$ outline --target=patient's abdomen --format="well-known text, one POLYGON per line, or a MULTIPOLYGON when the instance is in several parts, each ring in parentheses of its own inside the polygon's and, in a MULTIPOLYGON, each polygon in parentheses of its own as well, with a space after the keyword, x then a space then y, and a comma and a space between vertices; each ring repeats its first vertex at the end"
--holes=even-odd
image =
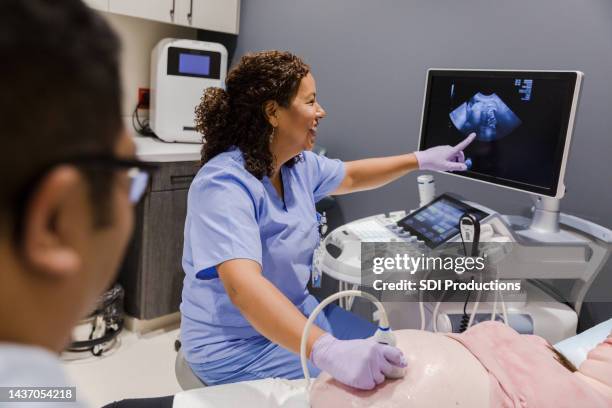
POLYGON ((489 407, 489 377, 487 372, 477 359, 460 343, 441 334, 412 330, 401 330, 395 332, 398 347, 402 350, 408 361, 406 376, 402 379, 386 381, 371 391, 360 391, 345 386, 332 379, 327 373, 323 373, 316 379, 311 391, 311 406, 315 408, 364 407, 397 408, 420 407, 458 407, 481 408, 489 407))

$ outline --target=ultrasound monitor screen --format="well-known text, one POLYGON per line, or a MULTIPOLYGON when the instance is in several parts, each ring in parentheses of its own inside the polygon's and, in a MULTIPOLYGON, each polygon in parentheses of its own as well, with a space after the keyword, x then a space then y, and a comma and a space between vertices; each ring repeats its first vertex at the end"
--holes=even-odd
POLYGON ((439 145, 455 145, 474 131, 478 136, 464 151, 469 169, 459 175, 542 195, 556 196, 578 74, 577 72, 472 71, 429 70, 420 143, 419 150, 439 145))

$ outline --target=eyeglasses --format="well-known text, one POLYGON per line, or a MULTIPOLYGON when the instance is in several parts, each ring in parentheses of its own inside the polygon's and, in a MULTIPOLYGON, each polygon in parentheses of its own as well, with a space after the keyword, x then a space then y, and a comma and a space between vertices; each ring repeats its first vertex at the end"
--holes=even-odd
POLYGON ((148 172, 136 167, 131 167, 128 172, 128 176, 130 180, 130 184, 129 199, 132 204, 135 204, 139 202, 147 188, 150 176, 148 172))
POLYGON ((118 158, 111 155, 93 155, 89 156, 81 156, 74 158, 63 160, 55 165, 64 164, 73 164, 77 166, 98 167, 105 169, 126 169, 130 182, 129 199, 132 204, 138 203, 144 194, 147 188, 151 173, 159 167, 157 165, 135 159, 128 159, 118 158))

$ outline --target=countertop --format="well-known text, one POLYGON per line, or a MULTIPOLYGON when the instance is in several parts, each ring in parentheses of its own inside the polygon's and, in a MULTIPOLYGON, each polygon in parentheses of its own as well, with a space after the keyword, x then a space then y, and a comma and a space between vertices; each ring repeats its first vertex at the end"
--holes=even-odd
POLYGON ((143 161, 150 162, 169 162, 192 161, 199 161, 201 156, 201 150, 202 144, 192 143, 168 143, 152 137, 136 136, 132 136, 136 146, 136 153, 138 158, 143 161))

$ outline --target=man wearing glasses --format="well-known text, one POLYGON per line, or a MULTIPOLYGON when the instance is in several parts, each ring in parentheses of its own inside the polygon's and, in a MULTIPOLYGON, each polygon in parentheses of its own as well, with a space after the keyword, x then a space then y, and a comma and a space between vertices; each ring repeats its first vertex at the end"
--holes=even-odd
MULTIPOLYGON (((134 224, 132 206, 145 191, 147 177, 136 160, 134 144, 123 126, 120 114, 120 83, 118 65, 119 41, 107 24, 79 0, 1 0, 0 5, 0 352, 0 387, 32 388, 36 387, 69 386, 57 357, 67 344, 72 328, 80 318, 88 313, 96 299, 113 282, 134 224)), ((0 406, 10 406, 29 394, 10 389, 0 388, 0 406)), ((78 406, 76 402, 61 402, 45 404, 45 406, 78 406)), ((68 394, 47 395, 52 400, 68 394)), ((26 407, 29 403, 19 402, 13 406, 26 407)), ((39 398, 40 392, 28 395, 39 398)))

